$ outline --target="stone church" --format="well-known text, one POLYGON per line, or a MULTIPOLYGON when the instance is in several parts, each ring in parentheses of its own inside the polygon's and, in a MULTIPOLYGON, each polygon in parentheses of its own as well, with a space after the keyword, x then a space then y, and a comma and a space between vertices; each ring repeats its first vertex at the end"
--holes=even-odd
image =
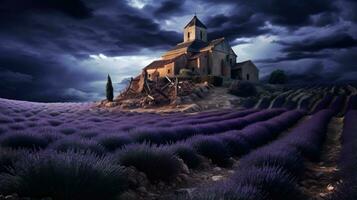
POLYGON ((233 79, 246 80, 256 82, 259 80, 259 71, 252 61, 247 61, 240 63, 236 63, 237 56, 225 38, 220 38, 209 41, 207 39, 207 28, 195 15, 192 20, 184 27, 184 41, 178 44, 164 54, 160 60, 154 61, 143 69, 146 70, 149 79, 153 79, 156 77, 163 77, 165 76, 172 77, 179 74, 181 69, 185 69, 190 70, 194 74, 203 76, 208 75, 220 76, 226 79, 233 79))

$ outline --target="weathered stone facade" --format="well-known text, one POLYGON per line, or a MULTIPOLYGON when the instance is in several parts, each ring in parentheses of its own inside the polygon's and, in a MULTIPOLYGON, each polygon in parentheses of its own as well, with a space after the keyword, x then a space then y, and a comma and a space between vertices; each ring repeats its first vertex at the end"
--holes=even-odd
POLYGON ((247 81, 258 82, 259 80, 259 71, 252 61, 248 60, 240 63, 238 63, 233 67, 232 68, 231 73, 232 79, 246 80, 247 81))

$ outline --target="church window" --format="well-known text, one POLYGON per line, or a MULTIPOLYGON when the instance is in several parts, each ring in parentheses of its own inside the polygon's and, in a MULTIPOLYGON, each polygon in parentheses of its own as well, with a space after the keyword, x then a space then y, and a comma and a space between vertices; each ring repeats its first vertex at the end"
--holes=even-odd
POLYGON ((203 33, 204 32, 200 31, 200 39, 203 39, 203 33))
POLYGON ((169 70, 168 68, 167 73, 170 74, 171 72, 170 68, 169 70))
POLYGON ((247 74, 246 76, 246 80, 249 80, 250 78, 250 74, 247 74))
POLYGON ((190 33, 189 31, 187 35, 189 41, 190 38, 190 33))

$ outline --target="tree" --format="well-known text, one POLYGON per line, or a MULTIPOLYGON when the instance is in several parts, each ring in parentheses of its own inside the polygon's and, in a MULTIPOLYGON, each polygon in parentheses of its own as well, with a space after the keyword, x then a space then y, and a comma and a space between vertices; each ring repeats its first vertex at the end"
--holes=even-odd
POLYGON ((112 82, 110 77, 108 73, 106 88, 106 97, 108 101, 112 102, 114 97, 113 90, 112 82))
POLYGON ((269 81, 269 83, 272 84, 285 84, 287 81, 287 77, 285 71, 279 69, 274 71, 270 74, 269 81))

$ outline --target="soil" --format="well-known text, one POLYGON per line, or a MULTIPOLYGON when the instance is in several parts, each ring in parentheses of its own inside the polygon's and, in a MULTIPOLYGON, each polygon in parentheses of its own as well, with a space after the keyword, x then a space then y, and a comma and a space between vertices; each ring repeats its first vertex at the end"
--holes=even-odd
POLYGON ((239 97, 232 95, 227 92, 227 88, 223 87, 215 87, 209 90, 211 91, 202 99, 200 99, 192 103, 177 105, 167 105, 158 107, 146 108, 122 109, 118 107, 110 108, 104 108, 102 109, 113 111, 117 110, 131 112, 140 112, 161 113, 172 113, 179 112, 192 113, 196 113, 204 111, 208 111, 218 109, 226 109, 239 107, 238 106, 240 99, 239 97))
POLYGON ((315 200, 321 200, 329 194, 335 191, 337 183, 339 182, 336 172, 338 171, 337 166, 337 161, 341 146, 339 141, 341 134, 343 126, 343 118, 339 118, 335 117, 331 121, 328 126, 327 137, 323 147, 321 156, 319 162, 311 162, 307 161, 306 168, 306 172, 301 182, 300 181, 301 188, 305 194, 315 200))
POLYGON ((240 98, 227 92, 227 88, 222 87, 217 88, 219 87, 213 89, 211 93, 204 99, 197 101, 196 104, 202 108, 204 110, 215 109, 220 108, 227 109, 231 108, 238 107, 240 99, 242 98, 240 98))
POLYGON ((168 183, 161 182, 148 184, 147 186, 143 187, 136 188, 136 190, 132 190, 127 192, 119 199, 122 200, 165 200, 176 199, 181 196, 189 196, 199 187, 208 186, 215 182, 224 180, 230 177, 234 173, 233 169, 237 167, 239 161, 232 159, 233 163, 232 167, 226 168, 222 168, 212 164, 208 159, 202 158, 204 161, 202 165, 199 169, 194 170, 190 170, 189 174, 181 174, 174 180, 168 183))

